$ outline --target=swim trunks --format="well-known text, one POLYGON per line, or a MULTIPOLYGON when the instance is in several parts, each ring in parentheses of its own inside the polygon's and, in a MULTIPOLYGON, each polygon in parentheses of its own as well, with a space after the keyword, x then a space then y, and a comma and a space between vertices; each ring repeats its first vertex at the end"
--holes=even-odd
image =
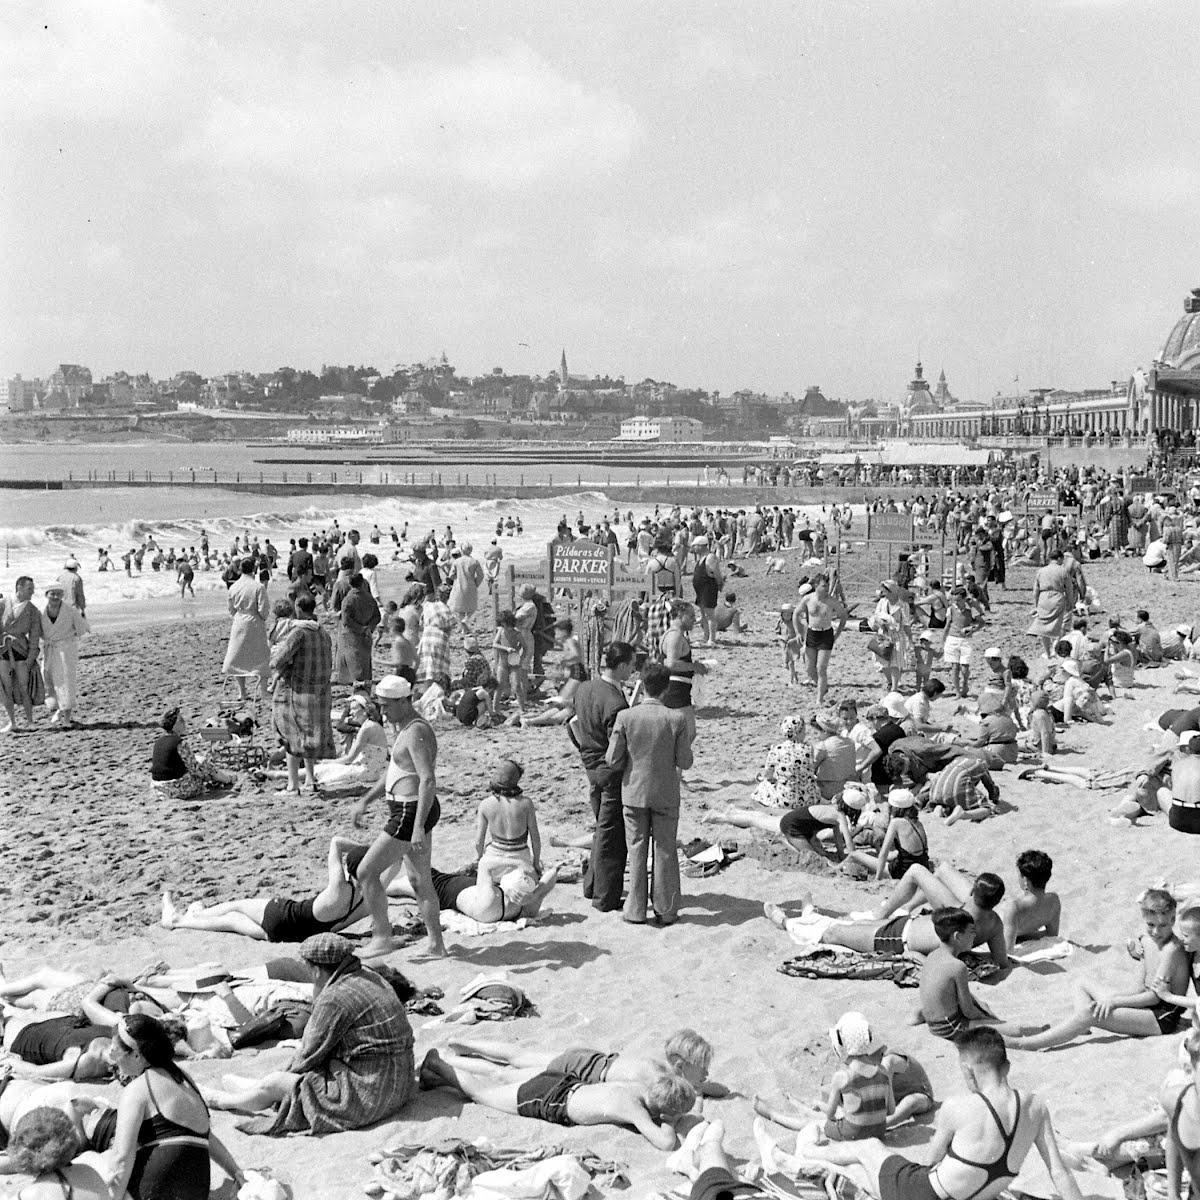
POLYGON ((904 934, 911 917, 907 914, 901 914, 891 918, 876 931, 873 941, 873 948, 876 953, 883 954, 904 955, 907 951, 904 939, 904 934))
POLYGON ((928 1020, 928 1031, 934 1036, 953 1042, 960 1040, 969 1030, 969 1022, 960 1014, 955 1014, 951 1017, 928 1020))
POLYGON ((301 901, 284 898, 272 898, 267 903, 261 924, 269 942, 278 943, 300 943, 317 934, 329 932, 339 921, 326 922, 316 919, 313 912, 315 898, 311 897, 301 901))
POLYGON ((614 1053, 606 1054, 586 1048, 573 1048, 555 1057, 546 1067, 547 1073, 564 1075, 588 1084, 605 1083, 610 1069, 618 1056, 614 1053))
POLYGON ((832 650, 835 643, 834 629, 815 630, 810 628, 806 630, 805 641, 805 647, 821 650, 832 650))
POLYGON ((784 837, 811 840, 820 832, 829 827, 811 816, 806 808, 788 810, 780 819, 780 831, 784 837))
POLYGON ((1156 1021, 1160 1034, 1167 1035, 1175 1033, 1179 1028, 1185 1015, 1185 1009, 1176 1005, 1161 1000, 1149 1009, 1156 1021))
POLYGON ((882 1162, 879 1172, 879 1186, 880 1200, 942 1200, 930 1182, 931 1167, 916 1163, 898 1154, 891 1154, 882 1162))
POLYGON ((582 1081, 568 1076, 547 1071, 537 1074, 520 1085, 517 1092, 517 1109, 518 1115, 565 1126, 571 1125, 567 1112, 568 1099, 577 1090, 584 1085, 582 1081))
POLYGON ((688 1200, 732 1200, 736 1197, 763 1194, 757 1186, 739 1181, 724 1167, 717 1166, 706 1169, 699 1174, 693 1183, 688 1200))
POLYGON ((1200 834, 1200 806, 1182 804, 1174 799, 1168 813, 1168 823, 1171 829, 1187 834, 1200 834))
MULTIPOLYGON (((418 801, 414 797, 401 800, 388 800, 389 818, 383 829, 384 833, 398 841, 411 842, 415 828, 418 801)), ((440 817, 440 806, 436 796, 424 822, 424 830, 427 834, 436 826, 440 817)))

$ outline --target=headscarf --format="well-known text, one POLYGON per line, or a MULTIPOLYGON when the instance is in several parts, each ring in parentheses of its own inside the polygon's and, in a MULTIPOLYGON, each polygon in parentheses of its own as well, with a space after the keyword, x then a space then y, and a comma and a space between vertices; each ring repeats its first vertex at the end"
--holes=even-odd
POLYGON ((780 724, 780 731, 784 738, 790 741, 797 740, 797 736, 803 733, 805 726, 805 721, 802 716, 790 715, 783 718, 780 724))

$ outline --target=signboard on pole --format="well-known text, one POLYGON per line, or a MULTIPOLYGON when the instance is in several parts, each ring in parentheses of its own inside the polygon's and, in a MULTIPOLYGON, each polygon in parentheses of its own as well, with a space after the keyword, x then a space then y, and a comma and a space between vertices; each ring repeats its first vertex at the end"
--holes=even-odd
POLYGON ((1154 476, 1143 475, 1141 476, 1135 476, 1130 480, 1129 487, 1130 492, 1137 494, 1153 493, 1156 489, 1157 485, 1157 480, 1154 476))
POLYGON ((1057 492, 1037 492, 1028 494, 1025 501, 1025 509, 1027 513, 1034 513, 1057 512, 1059 504, 1057 492))
POLYGON ((586 586, 603 587, 610 586, 613 581, 613 564, 612 547, 580 539, 569 543, 556 541, 549 544, 548 553, 549 584, 552 588, 566 586, 586 586))
POLYGON ((910 513, 867 513, 867 542, 901 543, 910 545, 914 540, 913 519, 910 513))

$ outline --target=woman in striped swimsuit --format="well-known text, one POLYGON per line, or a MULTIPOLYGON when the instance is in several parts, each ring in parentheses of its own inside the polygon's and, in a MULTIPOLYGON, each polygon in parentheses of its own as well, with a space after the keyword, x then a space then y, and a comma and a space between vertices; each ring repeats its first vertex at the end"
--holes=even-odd
POLYGON ((490 794, 478 806, 475 849, 480 870, 496 881, 515 868, 522 868, 538 876, 542 874, 540 833, 534 803, 523 794, 519 784, 524 769, 511 759, 504 759, 498 766, 490 783, 490 794))

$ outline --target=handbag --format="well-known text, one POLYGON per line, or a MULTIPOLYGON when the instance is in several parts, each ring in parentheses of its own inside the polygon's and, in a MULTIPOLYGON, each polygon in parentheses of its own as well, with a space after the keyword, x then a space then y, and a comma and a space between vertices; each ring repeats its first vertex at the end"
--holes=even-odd
POLYGON ((876 635, 868 641, 867 647, 870 652, 880 658, 890 658, 896 645, 892 639, 884 635, 876 635))

